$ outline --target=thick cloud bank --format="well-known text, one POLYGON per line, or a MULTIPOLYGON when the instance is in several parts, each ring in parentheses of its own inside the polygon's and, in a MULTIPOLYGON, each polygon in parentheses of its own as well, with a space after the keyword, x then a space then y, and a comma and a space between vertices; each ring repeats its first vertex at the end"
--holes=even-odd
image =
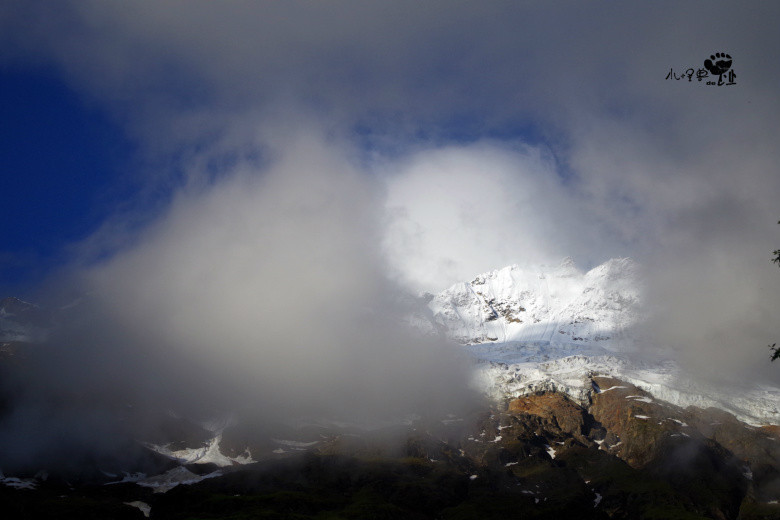
MULTIPOLYGON (((279 151, 278 161, 264 173, 240 169, 208 190, 179 195, 166 218, 154 225, 138 244, 87 275, 88 284, 110 313, 168 351, 168 356, 194 359, 257 392, 258 405, 272 409, 331 408, 342 414, 411 412, 419 403, 454 403, 466 380, 464 370, 436 351, 442 347, 415 338, 403 326, 404 312, 400 292, 387 281, 378 243, 381 212, 376 185, 341 156, 339 147, 309 136, 298 136, 279 151)), ((217 378, 215 387, 230 387, 230 381, 217 378)))
POLYGON ((779 380, 779 368, 769 364, 765 345, 780 340, 776 317, 780 302, 780 271, 769 260, 780 244, 778 98, 778 6, 764 2, 716 3, 678 2, 609 4, 489 2, 155 2, 82 2, 5 2, 0 9, 0 63, 7 67, 49 66, 73 89, 114 116, 140 149, 138 183, 147 189, 76 250, 93 261, 79 279, 96 303, 94 339, 72 342, 86 350, 51 379, 92 381, 99 389, 119 380, 134 391, 203 398, 235 402, 250 389, 258 407, 306 406, 377 410, 387 393, 391 408, 403 409, 421 396, 446 403, 465 379, 460 369, 408 339, 395 324, 400 315, 398 289, 435 290, 505 264, 546 262, 570 255, 585 269, 617 256, 631 256, 646 267, 652 339, 645 348, 672 347, 685 364, 705 376, 779 380), (673 77, 702 64, 714 52, 730 52, 737 83, 725 87, 673 77), (162 191, 173 199, 169 207, 152 215, 144 197, 162 191), (127 233, 137 221, 152 222, 142 233, 127 233), (187 379, 198 364, 209 376, 187 379), (161 365, 176 384, 158 376, 161 365))
MULTIPOLYGON (((66 282, 85 295, 83 301, 67 310, 64 323, 54 332, 48 345, 37 346, 32 373, 11 376, 21 388, 14 412, 5 421, 1 439, 13 455, 11 463, 51 456, 58 443, 99 446, 115 435, 126 406, 159 414, 169 410, 196 419, 235 413, 241 419, 268 425, 303 418, 379 423, 421 416, 463 412, 476 401, 469 388, 469 367, 452 345, 426 337, 407 326, 416 302, 388 279, 380 253, 382 207, 380 186, 346 158, 340 145, 306 133, 287 140, 266 169, 239 166, 208 188, 186 188, 177 195, 168 212, 111 258, 80 269, 66 282)), ((147 435, 155 428, 152 417, 139 416, 124 434, 147 435)))
POLYGON ((467 145, 439 147, 418 152, 395 162, 386 170, 387 210, 384 246, 390 266, 398 271, 403 281, 419 290, 441 290, 454 283, 471 279, 476 274, 515 263, 526 264, 556 263, 576 250, 580 262, 591 263, 602 260, 606 244, 616 251, 613 242, 584 210, 582 202, 575 191, 565 185, 555 162, 543 148, 487 141, 467 145))

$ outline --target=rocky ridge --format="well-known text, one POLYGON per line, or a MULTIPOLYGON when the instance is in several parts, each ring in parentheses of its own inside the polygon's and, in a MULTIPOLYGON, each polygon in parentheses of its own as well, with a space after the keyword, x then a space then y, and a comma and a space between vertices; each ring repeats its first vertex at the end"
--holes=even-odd
MULTIPOLYGON (((116 518, 140 518, 142 504, 151 518, 186 518, 207 513, 217 517, 340 518, 496 519, 515 518, 557 519, 562 518, 607 519, 664 518, 752 520, 780 518, 780 439, 774 431, 748 426, 721 410, 677 407, 658 401, 640 388, 619 379, 595 376, 590 381, 592 390, 587 403, 580 403, 559 392, 538 392, 504 400, 491 409, 476 409, 468 416, 419 419, 409 424, 368 430, 351 427, 338 429, 312 424, 265 432, 234 422, 220 432, 221 451, 231 458, 250 447, 252 462, 218 467, 213 461, 194 464, 154 461, 161 472, 151 476, 136 474, 122 476, 96 472, 91 483, 74 488, 72 482, 57 476, 15 477, 10 483, 25 482, 26 487, 0 487, 0 499, 11 505, 9 519, 57 508, 61 518, 79 518, 99 511, 116 518)), ((211 442, 191 433, 184 444, 194 449, 211 442)), ((175 430, 182 431, 182 420, 177 420, 175 430)))

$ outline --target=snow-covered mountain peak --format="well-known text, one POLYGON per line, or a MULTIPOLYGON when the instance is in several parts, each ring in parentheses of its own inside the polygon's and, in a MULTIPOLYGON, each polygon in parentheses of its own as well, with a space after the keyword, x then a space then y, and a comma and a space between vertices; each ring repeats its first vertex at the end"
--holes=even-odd
POLYGON ((636 281, 638 277, 639 266, 632 258, 613 258, 590 270, 586 275, 590 278, 606 278, 612 280, 625 280, 636 281))
POLYGON ((565 257, 561 262, 561 263, 552 270, 552 275, 559 277, 573 277, 580 276, 582 273, 576 265, 574 261, 571 257, 565 257))
POLYGON ((629 258, 612 259, 584 273, 568 258, 556 266, 521 267, 513 265, 479 275, 470 282, 458 283, 434 296, 428 301, 433 323, 439 332, 464 345, 466 351, 478 361, 477 383, 487 394, 499 399, 540 391, 561 390, 576 400, 586 400, 591 392, 590 378, 594 374, 608 375, 634 384, 660 399, 682 407, 693 405, 702 408, 713 407, 730 412, 741 420, 754 424, 778 424, 780 413, 777 405, 780 388, 766 387, 736 388, 693 381, 673 360, 644 361, 633 355, 640 347, 653 347, 636 331, 645 314, 643 307, 643 282, 641 265, 629 258))
POLYGON ((636 322, 641 294, 636 265, 631 259, 613 259, 583 274, 571 258, 566 258, 558 266, 544 266, 522 267, 516 264, 478 275, 470 282, 458 283, 434 296, 428 305, 432 313, 435 325, 452 339, 464 344, 492 342, 523 341, 546 342, 554 344, 580 343, 589 344, 597 343, 608 348, 618 348, 621 341, 630 341, 624 332, 636 322))

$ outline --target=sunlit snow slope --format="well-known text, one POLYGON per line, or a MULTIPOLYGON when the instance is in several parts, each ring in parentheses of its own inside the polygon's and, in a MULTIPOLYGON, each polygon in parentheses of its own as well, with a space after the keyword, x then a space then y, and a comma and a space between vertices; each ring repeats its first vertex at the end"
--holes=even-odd
POLYGON ((541 390, 563 391, 576 400, 585 401, 592 390, 590 377, 597 374, 620 378, 648 391, 658 398, 679 406, 717 407, 732 413, 740 419, 751 424, 780 424, 780 388, 744 383, 740 386, 712 385, 686 375, 673 360, 658 356, 651 362, 650 351, 661 352, 659 346, 640 336, 639 327, 645 314, 642 305, 642 277, 638 265, 629 258, 613 259, 585 273, 579 270, 568 257, 558 266, 522 267, 515 265, 480 275, 470 282, 459 283, 429 298, 430 321, 438 331, 459 343, 480 362, 476 381, 484 391, 494 397, 512 397, 541 390), (644 354, 641 359, 636 355, 641 348, 644 354))
POLYGON ((456 284, 434 297, 429 306, 434 315, 434 323, 451 338, 463 344, 472 344, 488 342, 543 342, 551 344, 568 344, 597 345, 610 350, 623 349, 633 344, 633 337, 628 330, 638 321, 640 290, 636 263, 628 258, 610 260, 586 273, 579 271, 568 257, 557 267, 522 268, 514 265, 478 276, 473 281, 456 284))

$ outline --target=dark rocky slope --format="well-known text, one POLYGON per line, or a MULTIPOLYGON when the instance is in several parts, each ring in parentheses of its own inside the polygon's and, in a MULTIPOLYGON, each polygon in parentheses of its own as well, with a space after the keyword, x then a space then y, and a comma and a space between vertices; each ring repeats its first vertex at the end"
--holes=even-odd
MULTIPOLYGON (((595 377, 591 402, 583 406, 558 393, 545 393, 509 400, 493 410, 475 411, 473 415, 367 432, 319 431, 322 441, 304 451, 273 455, 271 441, 255 439, 258 463, 222 469, 223 474, 191 485, 180 485, 163 494, 131 483, 107 485, 94 480, 77 485, 54 475, 33 490, 0 487, 0 496, 5 518, 26 518, 39 515, 63 518, 143 518, 140 510, 124 504, 139 500, 151 505, 151 518, 408 518, 433 519, 437 518, 662 519, 780 519, 779 484, 780 443, 774 430, 747 426, 722 411, 678 408, 655 400, 645 392, 619 380, 595 377)), ((188 467, 201 475, 217 468, 203 465, 188 467)), ((248 441, 248 430, 231 441, 248 441)), ((242 447, 224 445, 225 451, 242 447)))

